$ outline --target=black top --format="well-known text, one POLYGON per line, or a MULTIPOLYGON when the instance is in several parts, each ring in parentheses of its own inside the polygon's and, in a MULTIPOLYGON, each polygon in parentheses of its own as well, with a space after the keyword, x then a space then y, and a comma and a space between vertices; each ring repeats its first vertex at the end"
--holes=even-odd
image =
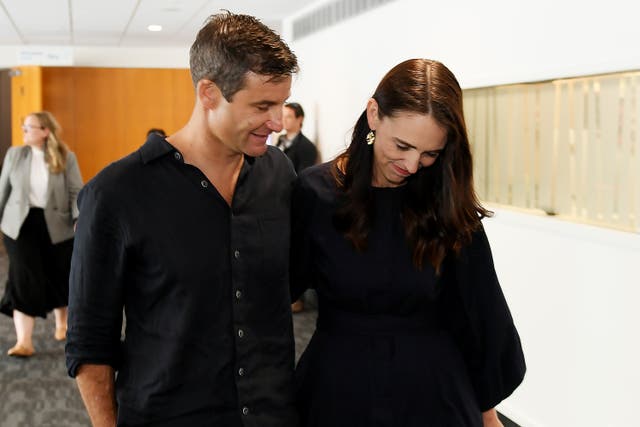
MULTIPOLYGON (((315 164, 318 158, 318 152, 316 146, 300 131, 293 139, 290 144, 283 149, 284 153, 289 157, 293 164, 296 173, 299 173, 303 170, 315 164)), ((283 145, 287 135, 281 135, 278 140, 277 146, 280 147, 283 145)))
POLYGON ((496 276, 488 242, 482 227, 474 234, 472 243, 457 257, 449 256, 439 277, 428 263, 420 272, 414 266, 401 221, 401 211, 406 193, 404 188, 372 188, 375 214, 366 250, 360 254, 333 226, 332 217, 339 202, 339 194, 327 163, 304 170, 294 188, 292 226, 292 298, 296 298, 308 284, 316 288, 320 302, 317 329, 297 367, 298 402, 304 426, 327 427, 363 427, 378 426, 411 427, 482 427, 481 412, 492 408, 511 393, 523 379, 525 367, 520 341, 496 276))
POLYGON ((79 197, 80 214, 77 228, 70 281, 69 322, 66 351, 68 372, 73 377, 82 363, 112 365, 117 371, 118 426, 235 426, 297 426, 292 395, 294 351, 288 283, 290 189, 295 175, 285 155, 272 146, 261 158, 246 157, 237 182, 231 208, 198 168, 184 163, 181 153, 162 138, 153 134, 139 150, 109 166, 85 186, 79 197), (126 338, 120 343, 123 306, 126 319, 126 338))

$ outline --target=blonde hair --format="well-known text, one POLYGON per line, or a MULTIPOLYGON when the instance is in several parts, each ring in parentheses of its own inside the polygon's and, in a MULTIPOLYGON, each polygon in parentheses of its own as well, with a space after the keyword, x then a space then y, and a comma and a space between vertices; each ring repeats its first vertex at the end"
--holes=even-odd
POLYGON ((45 159, 51 173, 60 173, 64 171, 66 167, 66 160, 69 149, 67 145, 60 139, 59 135, 62 130, 59 124, 53 115, 47 111, 33 112, 29 115, 36 117, 43 129, 45 128, 49 130, 49 134, 45 141, 44 147, 45 159))

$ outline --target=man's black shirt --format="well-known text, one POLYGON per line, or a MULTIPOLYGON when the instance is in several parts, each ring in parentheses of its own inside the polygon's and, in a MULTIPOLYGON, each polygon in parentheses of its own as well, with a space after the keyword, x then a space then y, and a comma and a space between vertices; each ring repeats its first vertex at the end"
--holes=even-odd
POLYGON ((181 153, 162 138, 153 134, 139 150, 106 168, 82 189, 78 202, 80 208, 70 278, 69 323, 66 352, 69 374, 74 377, 80 364, 106 364, 117 369, 116 390, 119 426, 228 426, 283 427, 296 425, 292 391, 294 351, 288 280, 290 190, 295 174, 284 154, 274 147, 258 158, 245 157, 230 207, 200 170, 184 162, 181 153), (121 341, 122 308, 126 319, 126 337, 121 341))

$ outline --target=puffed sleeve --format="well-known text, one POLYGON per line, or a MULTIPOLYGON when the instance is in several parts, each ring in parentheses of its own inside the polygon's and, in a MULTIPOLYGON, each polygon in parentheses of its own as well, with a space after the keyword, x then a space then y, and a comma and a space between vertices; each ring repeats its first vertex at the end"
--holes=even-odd
POLYGON ((123 297, 123 279, 126 263, 125 237, 118 220, 120 213, 116 211, 117 201, 90 183, 80 191, 78 202, 80 211, 74 243, 69 286, 68 327, 66 349, 66 362, 69 375, 74 377, 79 366, 83 364, 111 365, 116 370, 120 362, 120 342, 122 323, 123 297))
POLYGON ((524 357, 519 336, 496 275, 489 243, 484 230, 481 226, 473 235, 471 243, 460 251, 459 256, 452 256, 446 261, 443 294, 442 314, 446 326, 450 329, 463 353, 481 410, 485 411, 494 407, 511 394, 523 380, 526 369, 524 357))
POLYGON ((314 193, 306 177, 306 173, 302 173, 295 182, 292 193, 291 216, 290 279, 290 288, 292 301, 296 301, 310 286, 311 282, 311 265, 312 255, 311 242, 309 233, 313 215, 314 203, 315 198, 314 193))

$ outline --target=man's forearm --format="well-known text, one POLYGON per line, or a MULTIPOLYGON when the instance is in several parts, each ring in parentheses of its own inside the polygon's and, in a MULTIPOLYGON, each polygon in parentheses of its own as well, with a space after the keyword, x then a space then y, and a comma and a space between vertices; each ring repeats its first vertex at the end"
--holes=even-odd
POLYGON ((116 409, 114 385, 114 369, 107 365, 95 365, 87 364, 80 366, 76 375, 76 380, 83 400, 91 420, 93 427, 114 427, 116 424, 116 409))

